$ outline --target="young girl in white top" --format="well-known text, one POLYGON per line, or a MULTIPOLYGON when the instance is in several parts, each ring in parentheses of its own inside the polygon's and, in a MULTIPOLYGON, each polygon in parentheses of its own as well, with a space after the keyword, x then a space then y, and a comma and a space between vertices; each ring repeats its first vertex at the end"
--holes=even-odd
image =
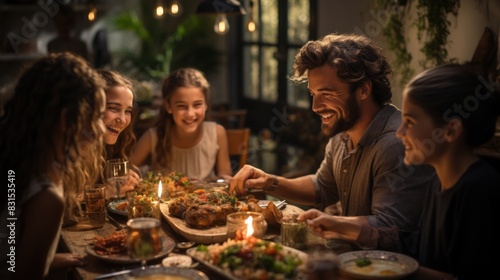
POLYGON ((227 136, 224 127, 213 122, 204 121, 208 107, 208 103, 210 87, 208 82, 201 72, 192 68, 183 68, 173 72, 164 80, 162 88, 163 102, 157 125, 144 133, 132 151, 131 160, 134 165, 140 166, 144 164, 147 157, 151 154, 151 161, 150 170, 157 170, 167 173, 173 171, 182 172, 192 179, 211 180, 218 178, 228 178, 232 175, 228 150, 227 136))

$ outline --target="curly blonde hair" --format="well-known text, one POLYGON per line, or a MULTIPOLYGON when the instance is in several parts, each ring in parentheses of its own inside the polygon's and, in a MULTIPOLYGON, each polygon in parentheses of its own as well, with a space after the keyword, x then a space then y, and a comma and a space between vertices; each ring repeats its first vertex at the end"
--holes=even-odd
MULTIPOLYGON (((26 69, 18 81, 14 94, 5 107, 5 113, 0 119, 0 146, 4 147, 0 153, 0 165, 2 171, 12 170, 24 176, 16 176, 16 192, 22 194, 28 187, 31 180, 38 177, 44 177, 52 169, 61 171, 67 215, 71 218, 75 217, 74 208, 81 210, 76 198, 86 184, 93 183, 101 171, 103 148, 102 140, 103 131, 99 124, 102 115, 104 82, 85 60, 70 53, 51 54, 36 61, 26 69), (61 139, 62 145, 56 145, 56 139, 61 139), (21 149, 13 149, 14 142, 21 149), (56 157, 63 152, 64 159, 56 157), (53 158, 52 162, 46 161, 53 158)), ((19 195, 15 199, 19 199, 23 196, 19 195)))

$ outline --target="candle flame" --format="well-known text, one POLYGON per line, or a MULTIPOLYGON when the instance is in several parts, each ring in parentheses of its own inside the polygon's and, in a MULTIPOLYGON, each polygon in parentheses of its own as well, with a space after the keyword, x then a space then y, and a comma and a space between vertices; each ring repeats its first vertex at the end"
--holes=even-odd
POLYGON ((161 199, 162 189, 162 183, 160 179, 158 186, 158 198, 161 199))
POLYGON ((253 220, 252 216, 250 216, 245 220, 245 224, 247 225, 246 235, 245 236, 246 238, 251 237, 254 232, 253 225, 252 227, 253 220))

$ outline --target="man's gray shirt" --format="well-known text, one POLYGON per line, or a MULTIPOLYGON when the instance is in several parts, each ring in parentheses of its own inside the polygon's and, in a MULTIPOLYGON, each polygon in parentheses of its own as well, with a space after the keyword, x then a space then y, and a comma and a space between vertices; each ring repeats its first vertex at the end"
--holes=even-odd
POLYGON ((317 172, 312 177, 316 190, 316 208, 322 209, 341 200, 342 216, 367 216, 369 224, 377 227, 382 226, 386 227, 395 226, 402 230, 413 230, 417 227, 423 207, 425 194, 428 187, 437 183, 436 176, 433 168, 429 166, 406 166, 403 162, 405 149, 402 143, 395 134, 401 123, 401 112, 395 107, 391 105, 385 105, 372 121, 355 148, 350 147, 352 143, 347 133, 343 132, 331 138, 326 146, 324 158, 317 172))

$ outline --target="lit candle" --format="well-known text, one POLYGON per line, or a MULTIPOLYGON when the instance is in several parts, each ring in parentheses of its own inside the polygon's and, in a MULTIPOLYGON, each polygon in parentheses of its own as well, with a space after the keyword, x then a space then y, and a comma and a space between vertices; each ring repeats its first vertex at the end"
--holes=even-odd
POLYGON ((245 237, 248 238, 254 233, 254 230, 252 225, 253 221, 253 219, 251 215, 245 220, 245 224, 247 225, 245 237))
POLYGON ((158 186, 158 200, 161 201, 162 187, 162 183, 160 179, 158 186))

